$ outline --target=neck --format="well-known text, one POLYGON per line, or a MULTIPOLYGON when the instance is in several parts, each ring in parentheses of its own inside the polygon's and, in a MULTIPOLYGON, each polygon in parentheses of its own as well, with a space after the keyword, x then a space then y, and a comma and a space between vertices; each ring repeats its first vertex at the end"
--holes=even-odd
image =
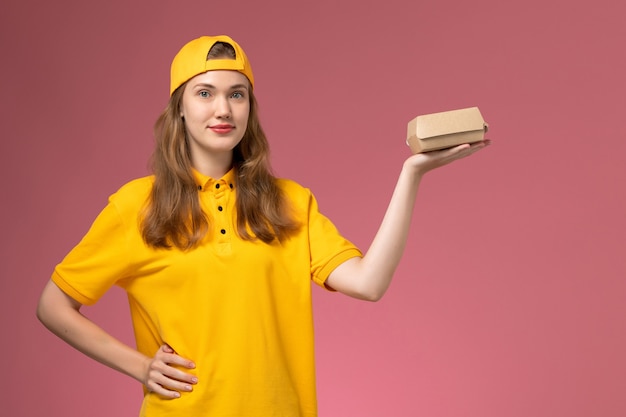
POLYGON ((232 151, 227 153, 221 154, 204 155, 204 157, 199 160, 199 158, 192 158, 192 163, 195 169, 199 172, 214 179, 218 179, 225 175, 232 167, 232 151))

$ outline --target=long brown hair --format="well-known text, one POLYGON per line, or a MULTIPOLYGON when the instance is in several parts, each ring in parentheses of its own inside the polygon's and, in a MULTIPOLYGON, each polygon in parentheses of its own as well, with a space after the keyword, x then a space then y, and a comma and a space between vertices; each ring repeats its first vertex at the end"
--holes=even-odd
MULTIPOLYGON (((169 248, 174 246, 182 250, 193 248, 202 240, 209 230, 210 220, 207 214, 202 211, 198 194, 198 186, 192 172, 191 157, 184 122, 179 114, 185 84, 174 90, 166 108, 156 121, 154 130, 156 143, 151 160, 154 182, 140 227, 144 241, 153 248, 169 248)), ((285 238, 299 227, 292 214, 287 200, 278 186, 272 173, 269 158, 269 146, 258 117, 258 107, 254 94, 250 91, 250 110, 245 134, 233 152, 233 165, 236 175, 236 188, 237 232, 242 239, 249 240, 259 239, 266 243, 285 238)), ((235 58, 235 50, 228 43, 217 43, 210 51, 207 58, 235 58)))

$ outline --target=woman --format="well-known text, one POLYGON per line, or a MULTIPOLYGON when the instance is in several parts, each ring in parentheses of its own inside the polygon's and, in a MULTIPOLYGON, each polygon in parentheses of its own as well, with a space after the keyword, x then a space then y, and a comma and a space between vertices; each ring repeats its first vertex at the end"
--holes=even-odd
POLYGON ((84 238, 57 267, 41 295, 37 315, 47 328, 85 354, 140 381, 145 387, 141 416, 316 416, 313 335, 310 280, 326 288, 361 299, 375 301, 385 293, 404 248, 418 186, 424 173, 485 148, 487 142, 411 156, 404 164, 386 214, 374 240, 365 255, 342 236, 328 219, 320 214, 311 192, 291 181, 274 178, 270 172, 267 141, 258 121, 252 70, 243 49, 228 36, 201 37, 186 44, 172 61, 171 99, 155 125, 156 145, 152 161, 154 175, 129 182, 113 195, 84 238), (81 306, 95 303, 112 285, 118 285, 128 292, 137 348, 126 346, 79 313, 81 306))

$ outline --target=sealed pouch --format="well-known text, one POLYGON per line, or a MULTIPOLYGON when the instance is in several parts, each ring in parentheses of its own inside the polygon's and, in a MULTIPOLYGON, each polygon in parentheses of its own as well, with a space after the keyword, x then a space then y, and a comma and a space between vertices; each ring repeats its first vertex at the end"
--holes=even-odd
POLYGON ((484 134, 487 132, 488 126, 477 107, 462 109, 418 116, 408 123, 407 132, 407 144, 413 153, 420 153, 447 148, 467 143, 478 142, 484 140, 484 134))

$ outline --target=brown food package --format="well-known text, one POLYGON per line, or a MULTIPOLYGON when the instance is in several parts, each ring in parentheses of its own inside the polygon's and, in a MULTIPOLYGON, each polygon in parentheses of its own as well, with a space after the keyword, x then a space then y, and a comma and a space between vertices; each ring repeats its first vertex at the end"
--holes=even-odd
POLYGON ((418 116, 408 123, 407 132, 407 143, 413 153, 420 153, 447 148, 466 143, 478 142, 484 140, 484 134, 487 132, 488 126, 477 107, 469 108, 418 116))

